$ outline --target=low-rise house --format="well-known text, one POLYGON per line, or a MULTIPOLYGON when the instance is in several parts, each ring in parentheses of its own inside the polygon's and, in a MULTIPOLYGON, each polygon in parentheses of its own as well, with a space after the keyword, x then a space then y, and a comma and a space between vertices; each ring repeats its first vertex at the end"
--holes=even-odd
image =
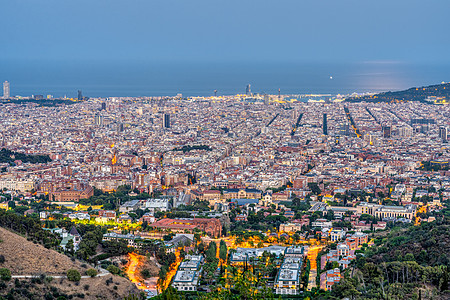
POLYGON ((203 262, 203 257, 200 255, 187 255, 184 261, 180 265, 174 277, 173 281, 172 286, 179 291, 196 291, 197 289, 198 282, 201 271, 201 266, 203 262))
POLYGON ((140 236, 136 236, 132 234, 119 234, 112 232, 110 232, 103 235, 103 241, 107 241, 116 240, 114 241, 121 240, 126 240, 128 244, 129 247, 139 247, 139 243, 143 240, 142 239, 140 236))
MULTIPOLYGON (((301 257, 292 256, 288 256, 284 259, 274 283, 275 293, 283 295, 295 295, 299 294, 300 278, 301 271, 303 264, 304 259, 303 256, 303 247, 299 247, 302 251, 298 253, 301 257)), ((286 253, 292 252, 297 252, 296 249, 290 247, 286 249, 286 253)))
POLYGON ((132 217, 127 214, 123 214, 121 215, 120 215, 117 221, 120 223, 126 223, 124 224, 129 223, 127 224, 131 223, 132 223, 133 219, 132 217))
POLYGON ((73 213, 68 216, 70 219, 85 220, 90 220, 90 215, 86 212, 76 212, 78 213, 73 213))
POLYGON ((173 281, 172 286, 179 291, 196 291, 199 279, 200 272, 198 271, 184 270, 178 270, 175 275, 173 281))
POLYGON ((155 223, 156 219, 153 215, 154 214, 152 214, 148 212, 149 213, 145 213, 142 217, 140 221, 143 222, 147 222, 149 224, 155 223))
POLYGON ((81 241, 81 236, 76 229, 74 225, 69 232, 67 230, 63 229, 57 229, 53 230, 53 232, 59 234, 62 239, 60 246, 63 250, 68 250, 67 246, 68 246, 69 241, 72 241, 73 245, 73 250, 74 252, 78 250, 79 249, 79 245, 81 241))
POLYGON ((192 244, 194 240, 194 235, 192 234, 176 234, 171 241, 169 241, 166 243, 165 244, 167 251, 171 252, 175 252, 176 248, 181 247, 192 244))
POLYGON ((286 248, 284 253, 285 257, 293 257, 302 258, 306 256, 307 252, 305 247, 303 246, 291 246, 286 248))
POLYGON ((99 215, 96 219, 96 222, 102 223, 106 223, 110 221, 115 221, 116 219, 116 212, 111 210, 101 210, 100 212, 99 210, 99 215))
POLYGON ((235 221, 237 221, 246 222, 247 220, 247 216, 244 214, 240 214, 235 217, 235 221))
POLYGON ((317 219, 316 221, 311 223, 311 227, 313 228, 317 227, 322 228, 332 228, 332 222, 325 219, 317 219))
POLYGON ((147 199, 142 209, 149 209, 151 212, 162 211, 164 212, 169 210, 170 208, 169 198, 159 198, 155 199, 153 198, 151 199, 147 199))
POLYGON ((128 201, 121 205, 119 209, 119 212, 123 213, 130 212, 134 211, 140 208, 141 207, 140 200, 130 200, 132 201, 128 201))
POLYGON ((326 272, 326 289, 328 290, 332 290, 333 285, 339 282, 340 282, 340 270, 337 268, 333 269, 326 272))
POLYGON ((341 229, 332 229, 330 233, 330 237, 332 242, 336 242, 342 240, 344 237, 346 233, 346 231, 341 229))
POLYGON ((343 243, 341 243, 337 245, 336 252, 337 250, 337 255, 341 257, 342 256, 348 256, 350 253, 350 249, 348 245, 343 243))

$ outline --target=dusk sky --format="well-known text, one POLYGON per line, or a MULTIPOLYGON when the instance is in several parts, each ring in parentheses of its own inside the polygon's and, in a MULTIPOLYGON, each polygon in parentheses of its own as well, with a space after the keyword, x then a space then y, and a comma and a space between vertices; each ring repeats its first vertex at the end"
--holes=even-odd
POLYGON ((289 62, 318 61, 342 62, 351 61, 387 61, 413 63, 449 63, 450 38, 447 31, 450 26, 450 1, 388 0, 367 1, 331 0, 299 0, 259 1, 169 0, 160 1, 148 0, 81 0, 73 1, 51 0, 19 0, 15 1, 2 1, 0 22, 2 46, 0 50, 0 61, 67 61, 92 60, 119 61, 128 60, 152 62, 157 61, 282 61, 289 62))

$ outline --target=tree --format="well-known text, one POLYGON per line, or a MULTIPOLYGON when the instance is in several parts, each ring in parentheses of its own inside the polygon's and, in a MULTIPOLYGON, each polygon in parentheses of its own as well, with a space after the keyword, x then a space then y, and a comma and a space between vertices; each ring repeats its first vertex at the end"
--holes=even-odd
POLYGON ((217 246, 215 242, 211 241, 208 247, 208 248, 205 253, 206 259, 208 261, 212 261, 215 257, 216 259, 217 247, 217 246))
POLYGON ((92 268, 91 268, 86 271, 86 275, 91 276, 89 277, 93 277, 97 276, 98 273, 97 270, 96 270, 92 268))
POLYGON ((173 233, 169 233, 171 234, 164 235, 163 238, 164 241, 168 241, 172 240, 173 236, 175 236, 175 234, 173 233))
POLYGON ((199 242, 201 243, 198 245, 198 251, 202 253, 205 251, 205 244, 203 242, 199 242))
POLYGON ((73 239, 70 239, 67 243, 66 247, 66 251, 71 254, 73 255, 74 251, 74 248, 73 239))
POLYGON ((319 195, 321 192, 321 191, 317 183, 315 182, 311 182, 307 184, 309 185, 308 186, 310 190, 311 190, 313 194, 319 195))
POLYGON ((78 281, 81 279, 81 275, 79 271, 75 269, 69 269, 67 272, 67 276, 68 280, 77 282, 78 281))
POLYGON ((332 295, 337 298, 340 299, 348 297, 350 297, 350 299, 355 299, 355 297, 361 294, 355 287, 352 282, 351 280, 344 278, 337 284, 333 286, 332 295))
POLYGON ((128 247, 128 242, 125 240, 113 240, 109 241, 104 241, 102 244, 103 247, 105 252, 110 254, 112 256, 118 256, 127 254, 132 251, 132 248, 128 247))
POLYGON ((5 268, 0 268, 0 279, 4 281, 9 281, 11 278, 11 273, 9 269, 5 268))
POLYGON ((141 272, 142 277, 145 279, 151 277, 151 273, 150 273, 149 269, 143 269, 141 272))
POLYGON ((327 220, 330 221, 334 220, 335 218, 335 216, 333 210, 328 210, 326 216, 327 220))
POLYGON ((222 240, 220 242, 219 253, 219 257, 222 261, 226 261, 227 255, 228 250, 227 249, 226 243, 222 240))
POLYGON ((112 274, 116 275, 120 273, 120 268, 117 268, 119 267, 113 265, 109 265, 107 268, 107 272, 108 271, 112 274))

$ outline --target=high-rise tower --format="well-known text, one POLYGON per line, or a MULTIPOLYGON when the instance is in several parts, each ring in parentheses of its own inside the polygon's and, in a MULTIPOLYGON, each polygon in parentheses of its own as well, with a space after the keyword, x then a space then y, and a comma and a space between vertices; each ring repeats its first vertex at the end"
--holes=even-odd
POLYGON ((251 86, 249 83, 246 87, 246 95, 251 95, 251 86))
POLYGON ((327 122, 327 115, 325 112, 323 115, 323 133, 324 135, 328 135, 327 122))
POLYGON ((6 80, 3 84, 3 97, 6 98, 10 98, 10 83, 7 81, 6 80))
POLYGON ((265 105, 269 105, 270 101, 269 103, 269 95, 265 94, 264 95, 264 103, 265 105))
POLYGON ((78 91, 77 99, 81 101, 82 100, 83 100, 82 92, 83 91, 79 90, 78 91))
POLYGON ((100 127, 103 126, 103 116, 98 114, 97 113, 94 117, 94 119, 95 125, 100 127))
POLYGON ((442 142, 447 142, 448 138, 448 131, 447 127, 443 126, 442 125, 439 129, 439 137, 441 138, 442 142))
POLYGON ((170 128, 170 115, 166 113, 163 116, 163 128, 170 128))
POLYGON ((391 127, 389 126, 384 126, 382 127, 383 133, 383 137, 386 138, 390 138, 391 136, 391 127))

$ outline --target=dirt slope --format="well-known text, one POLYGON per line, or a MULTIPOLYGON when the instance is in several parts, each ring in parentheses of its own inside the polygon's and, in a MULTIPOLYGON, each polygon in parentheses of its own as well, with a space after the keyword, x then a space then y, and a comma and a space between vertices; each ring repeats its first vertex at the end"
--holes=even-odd
MULTIPOLYGON (((81 299, 80 294, 84 295, 83 299, 122 299, 131 293, 139 293, 135 285, 125 278, 109 274, 103 277, 87 278, 82 278, 78 284, 61 278, 54 278, 51 282, 39 281, 37 282, 30 279, 10 280, 7 284, 7 288, 0 291, 0 296, 6 296, 12 289, 14 292, 13 299, 46 299, 45 296, 49 299, 49 294, 53 294, 54 300, 60 295, 72 296, 75 299, 81 299)), ((85 271, 92 266, 84 267, 82 262, 77 260, 73 261, 68 257, 53 250, 50 250, 38 244, 28 241, 24 238, 0 227, 0 255, 5 256, 5 262, 0 264, 0 268, 7 268, 11 270, 12 275, 40 275, 53 276, 66 275, 67 270, 73 268, 79 270, 82 275, 85 275, 85 271)))
POLYGON ((68 257, 55 251, 47 249, 41 245, 28 241, 24 237, 20 236, 0 227, 0 240, 3 240, 0 244, 0 254, 4 255, 6 259, 5 263, 1 265, 11 270, 12 275, 37 275, 41 274, 52 275, 65 275, 67 271, 72 268, 79 270, 83 275, 86 269, 86 268, 81 267, 81 263, 77 261, 73 261, 68 257))

